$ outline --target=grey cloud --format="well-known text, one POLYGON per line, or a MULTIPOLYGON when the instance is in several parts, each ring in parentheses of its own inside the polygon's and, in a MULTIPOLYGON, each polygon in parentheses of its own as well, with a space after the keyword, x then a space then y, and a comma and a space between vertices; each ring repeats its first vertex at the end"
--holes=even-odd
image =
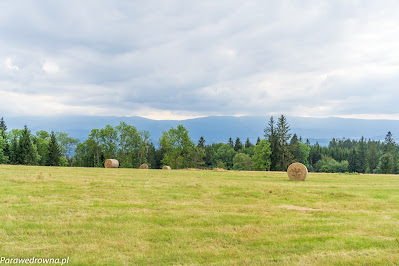
MULTIPOLYGON (((396 88, 399 78, 399 53, 395 49, 399 44, 399 20, 397 16, 399 5, 396 1, 363 1, 359 2, 335 1, 246 1, 204 1, 190 2, 177 1, 70 1, 66 2, 42 1, 26 1, 22 3, 0 2, 0 79, 0 93, 17 93, 23 97, 41 96, 53 97, 68 113, 68 106, 95 107, 101 112, 113 109, 124 115, 139 113, 143 110, 160 110, 198 115, 219 114, 261 114, 279 112, 290 114, 317 115, 337 115, 373 113, 398 113, 390 104, 397 95, 396 88), (6 66, 10 57, 16 68, 6 66)), ((12 115, 20 111, 4 109, 0 104, 0 112, 12 115)))

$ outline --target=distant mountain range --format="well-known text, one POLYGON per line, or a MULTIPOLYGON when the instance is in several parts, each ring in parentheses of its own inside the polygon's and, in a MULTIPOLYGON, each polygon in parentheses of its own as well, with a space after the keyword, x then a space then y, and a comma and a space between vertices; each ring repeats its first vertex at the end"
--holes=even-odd
MULTIPOLYGON (((157 143, 162 132, 181 124, 188 129, 191 137, 195 142, 202 136, 205 138, 207 144, 218 142, 227 142, 230 136, 234 140, 239 136, 243 143, 247 137, 254 143, 258 137, 263 137, 263 131, 269 120, 270 116, 245 116, 241 117, 221 116, 206 117, 179 121, 173 120, 153 120, 140 117, 90 116, 75 116, 43 117, 22 116, 18 117, 4 117, 8 129, 21 128, 26 124, 31 131, 35 132, 39 130, 53 131, 59 131, 69 133, 73 138, 78 138, 82 141, 86 139, 93 128, 102 128, 108 124, 114 126, 118 124, 122 121, 135 126, 138 130, 146 130, 150 132, 152 140, 157 143)), ((318 142, 322 145, 327 145, 332 138, 340 139, 345 138, 358 139, 363 135, 366 139, 383 140, 387 132, 392 131, 394 139, 399 140, 399 120, 375 120, 331 118, 287 117, 292 132, 302 137, 304 141, 308 138, 312 144, 318 142)))

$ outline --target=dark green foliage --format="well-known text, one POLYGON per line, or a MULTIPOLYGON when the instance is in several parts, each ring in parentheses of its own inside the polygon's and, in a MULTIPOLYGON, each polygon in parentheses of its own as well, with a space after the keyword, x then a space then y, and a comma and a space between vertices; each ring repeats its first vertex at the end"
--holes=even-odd
POLYGON ((33 165, 37 164, 37 161, 36 152, 32 143, 30 132, 25 124, 22 134, 21 138, 19 141, 17 156, 16 160, 18 165, 19 164, 29 165, 33 165))
POLYGON ((364 140, 364 137, 362 136, 360 141, 359 142, 357 152, 357 157, 356 159, 357 163, 357 167, 356 172, 362 173, 366 173, 365 172, 367 168, 367 155, 366 144, 364 140))
POLYGON ((10 149, 8 139, 8 137, 6 133, 7 129, 7 127, 3 117, 2 117, 0 121, 0 136, 3 140, 3 144, 1 148, 0 147, 2 155, 3 153, 3 158, 4 162, 2 163, 7 163, 9 159, 10 155, 10 149))
POLYGON ((57 139, 54 132, 52 131, 50 136, 50 140, 48 146, 48 158, 47 165, 50 166, 56 166, 60 165, 61 153, 58 143, 57 139))
POLYGON ((219 163, 223 163, 227 169, 232 169, 233 167, 233 159, 236 153, 234 149, 228 144, 222 144, 216 151, 215 156, 216 162, 219 163))
POLYGON ((266 140, 270 143, 271 153, 270 157, 271 161, 270 170, 275 171, 275 170, 279 170, 279 163, 280 157, 279 153, 280 151, 278 135, 273 116, 271 116, 267 126, 264 131, 266 140))
POLYGON ((311 168, 314 168, 315 164, 320 160, 322 159, 321 149, 320 145, 316 142, 316 144, 311 146, 309 157, 309 163, 311 168))
POLYGON ((374 172, 378 165, 379 159, 377 148, 377 143, 373 141, 369 141, 368 155, 367 159, 369 172, 374 172))
POLYGON ((378 172, 384 174, 392 174, 394 170, 394 159, 391 153, 385 153, 381 158, 378 167, 378 172))
POLYGON ((352 149, 349 154, 348 160, 349 166, 348 168, 349 172, 355 172, 359 169, 358 164, 357 158, 358 159, 357 153, 355 149, 356 148, 352 148, 352 149))
POLYGON ((241 150, 243 147, 242 143, 239 137, 237 137, 237 138, 234 145, 234 150, 237 151, 241 150))
POLYGON ((292 155, 293 162, 299 162, 301 158, 300 158, 301 156, 299 146, 299 142, 298 138, 296 134, 294 134, 290 140, 289 149, 292 155))
POLYGON ((4 164, 8 162, 8 156, 6 156, 4 151, 5 149, 6 141, 0 134, 0 164, 4 164))
POLYGON ((6 137, 5 132, 7 131, 7 127, 5 123, 3 116, 0 121, 0 135, 5 139, 6 137))
POLYGON ((277 123, 277 134, 279 143, 280 160, 280 170, 286 171, 289 165, 292 161, 292 155, 289 150, 288 143, 289 140, 291 136, 290 132, 290 128, 287 121, 285 116, 281 115, 277 123))
POLYGON ((155 169, 159 169, 159 165, 157 168, 156 155, 156 149, 152 142, 149 144, 147 156, 147 163, 149 167, 150 168, 155 169))
POLYGON ((308 138, 305 143, 294 132, 291 139, 290 128, 286 119, 283 115, 277 120, 277 124, 271 116, 265 131, 265 141, 258 138, 255 147, 247 137, 244 146, 238 137, 235 142, 230 137, 228 144, 218 143, 207 145, 205 140, 202 136, 196 145, 191 141, 188 131, 183 127, 173 128, 163 134, 159 147, 155 147, 150 139, 149 133, 145 131, 139 131, 135 127, 122 122, 116 127, 108 125, 102 129, 93 129, 87 140, 81 143, 64 133, 60 132, 49 134, 45 131, 38 131, 35 135, 31 135, 27 127, 22 130, 14 129, 8 132, 3 117, 0 121, 0 163, 39 165, 68 165, 88 167, 103 167, 104 159, 113 158, 119 161, 121 167, 137 167, 142 163, 147 163, 151 168, 158 169, 166 164, 176 168, 185 168, 189 167, 206 168, 222 167, 228 169, 249 170, 247 169, 285 171, 290 163, 297 161, 306 165, 310 171, 329 172, 391 173, 398 173, 398 147, 394 141, 392 133, 388 131, 384 142, 361 139, 357 140, 333 138, 327 147, 322 147, 318 143, 311 145, 308 138))
POLYGON ((160 139, 160 143, 161 147, 165 150, 164 157, 162 161, 165 164, 170 166, 175 169, 190 167, 194 167, 195 161, 195 145, 192 141, 188 134, 187 129, 181 125, 178 125, 176 129, 172 127, 168 132, 164 131, 160 139))
POLYGON ((328 156, 322 156, 322 159, 318 161, 315 165, 315 171, 319 172, 334 173, 339 172, 343 173, 348 172, 349 166, 349 165, 348 161, 344 160, 340 162, 338 162, 332 158, 328 156))
POLYGON ((248 137, 245 143, 245 146, 244 146, 246 149, 252 147, 253 145, 250 141, 248 137))
POLYGON ((197 147, 200 148, 204 148, 206 140, 205 142, 205 139, 201 136, 198 142, 197 147))
POLYGON ((17 164, 19 163, 20 153, 17 136, 15 135, 14 135, 11 141, 10 150, 10 155, 9 160, 11 164, 17 164))
POLYGON ((253 165, 255 169, 255 170, 262 171, 270 170, 270 166, 271 162, 270 157, 271 153, 270 144, 267 140, 261 140, 254 148, 254 156, 252 157, 253 161, 253 165))
POLYGON ((230 146, 231 147, 232 147, 233 149, 234 145, 232 138, 230 136, 228 143, 230 146))
POLYGON ((247 171, 252 170, 252 166, 251 157, 248 155, 243 153, 239 153, 235 155, 233 159, 233 169, 236 170, 245 170, 247 171))
POLYGON ((205 148, 205 156, 204 160, 205 162, 205 166, 209 168, 214 168, 212 167, 216 166, 216 162, 215 153, 214 144, 212 145, 206 145, 205 148))
POLYGON ((49 154, 49 150, 50 134, 48 134, 48 132, 42 130, 36 133, 35 141, 34 142, 37 148, 37 152, 38 152, 40 158, 39 159, 38 164, 42 166, 47 165, 48 165, 49 154))

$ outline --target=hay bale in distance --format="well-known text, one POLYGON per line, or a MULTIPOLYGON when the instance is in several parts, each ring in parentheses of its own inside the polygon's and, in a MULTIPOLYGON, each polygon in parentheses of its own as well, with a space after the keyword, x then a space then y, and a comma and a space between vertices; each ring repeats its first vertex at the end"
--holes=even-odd
POLYGON ((118 160, 114 159, 107 159, 104 164, 104 167, 107 168, 117 168, 119 167, 119 163, 118 160))
POLYGON ((306 178, 308 174, 308 171, 305 165, 304 165, 301 163, 297 162, 290 165, 287 170, 288 177, 292 180, 297 181, 304 181, 306 178))
POLYGON ((139 169, 149 169, 148 165, 144 163, 145 164, 140 165, 139 169))
POLYGON ((171 170, 171 167, 166 165, 162 167, 162 170, 171 170))

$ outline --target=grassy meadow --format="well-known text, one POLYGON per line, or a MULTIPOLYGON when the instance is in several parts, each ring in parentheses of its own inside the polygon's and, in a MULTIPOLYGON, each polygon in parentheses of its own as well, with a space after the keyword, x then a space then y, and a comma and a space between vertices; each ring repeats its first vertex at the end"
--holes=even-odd
POLYGON ((0 257, 23 258, 37 257, 46 258, 57 258, 70 257, 68 265, 148 265, 171 264, 316 264, 320 265, 331 264, 399 264, 399 175, 310 174, 305 182, 290 181, 285 173, 275 172, 247 172, 231 171, 227 172, 180 170, 165 171, 159 170, 38 167, 0 165, 0 257))

